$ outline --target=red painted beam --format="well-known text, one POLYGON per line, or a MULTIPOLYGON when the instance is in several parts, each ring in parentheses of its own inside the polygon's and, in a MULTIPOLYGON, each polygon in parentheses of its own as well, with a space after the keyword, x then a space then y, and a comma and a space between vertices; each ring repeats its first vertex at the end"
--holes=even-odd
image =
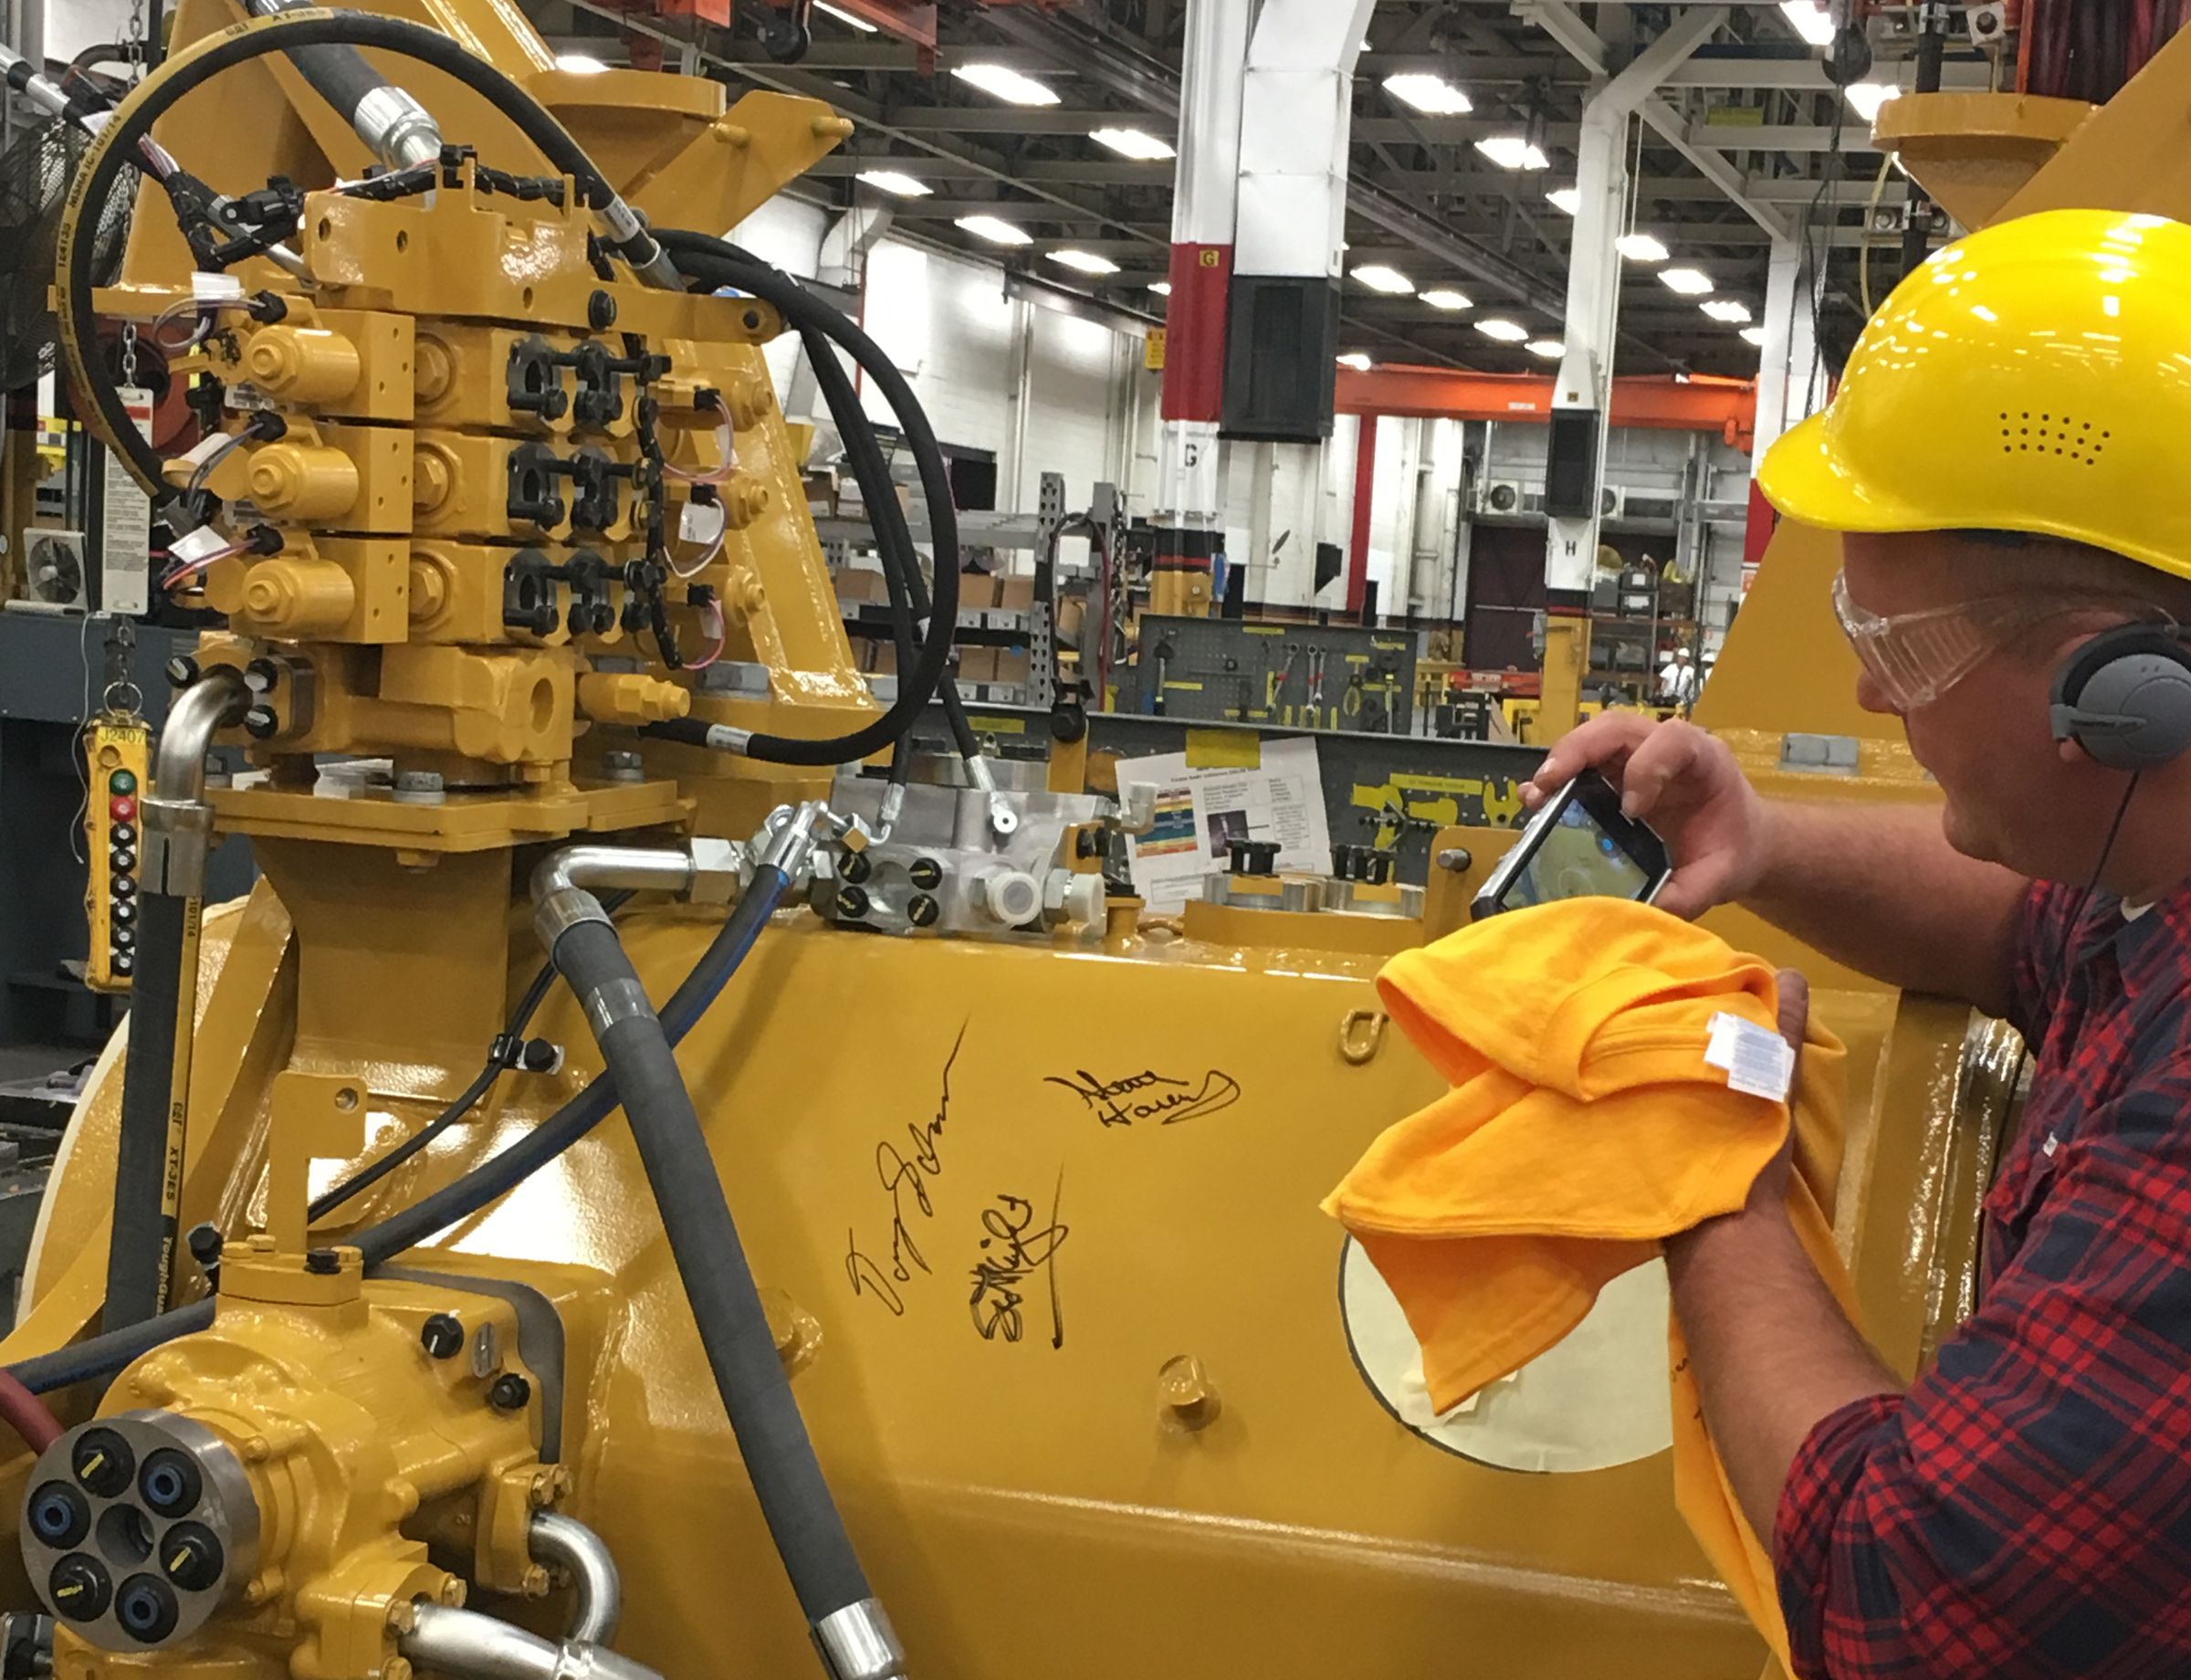
MULTIPOLYGON (((1337 410, 1342 413, 1493 421, 1548 422, 1553 406, 1554 380, 1547 376, 1490 373, 1405 365, 1379 365, 1365 372, 1342 367, 1337 373, 1337 410)), ((1748 449, 1755 431, 1756 391, 1755 383, 1701 375, 1683 378, 1632 376, 1615 378, 1610 425, 1717 433, 1733 446, 1748 449)))
POLYGON ((1359 616, 1366 595, 1371 530, 1379 415, 1373 412, 1360 415, 1354 487, 1354 513, 1347 583, 1347 612, 1359 616))

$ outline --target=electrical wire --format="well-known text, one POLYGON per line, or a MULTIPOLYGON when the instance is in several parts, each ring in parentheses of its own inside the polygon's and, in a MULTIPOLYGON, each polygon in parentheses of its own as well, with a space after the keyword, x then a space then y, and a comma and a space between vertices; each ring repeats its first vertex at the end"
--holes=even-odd
POLYGON ((667 559, 670 572, 680 581, 689 581, 703 572, 718 559, 725 548, 729 527, 727 511, 716 504, 720 520, 716 533, 704 548, 699 557, 686 565, 679 565, 674 558, 667 559))
POLYGON ((716 430, 718 464, 713 468, 702 471, 690 470, 666 460, 662 465, 665 475, 673 479, 692 484, 718 485, 728 480, 735 469, 736 460, 734 432, 731 418, 718 394, 713 404, 721 417, 716 430))
POLYGON ((1876 215, 1883 197, 1884 188, 1894 160, 1891 155, 1883 159, 1874 183, 1866 209, 1864 227, 1860 247, 1860 289, 1865 320, 1869 320, 1875 308, 1871 285, 1871 261, 1873 240, 1872 234, 1876 215))
POLYGON ((695 671, 706 669, 717 663, 724 652, 727 643, 727 620, 720 598, 717 597, 709 601, 703 611, 703 632, 712 636, 711 644, 701 657, 688 662, 685 668, 695 671))

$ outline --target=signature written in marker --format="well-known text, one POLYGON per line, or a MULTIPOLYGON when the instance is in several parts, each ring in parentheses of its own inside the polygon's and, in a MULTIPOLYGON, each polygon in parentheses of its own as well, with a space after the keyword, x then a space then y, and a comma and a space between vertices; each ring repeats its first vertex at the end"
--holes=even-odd
POLYGON ((1242 1093, 1238 1082, 1225 1073, 1212 1068, 1195 1081, 1169 1077, 1149 1070, 1106 1081, 1084 1069, 1070 1076, 1050 1076, 1044 1081, 1074 1092, 1106 1127, 1125 1126, 1153 1119, 1169 1125, 1219 1111, 1232 1105, 1242 1093))
POLYGON ((1034 1272, 1050 1270, 1054 1349, 1063 1346, 1063 1326, 1057 1300, 1054 1259, 1069 1234, 1069 1227, 1054 1219, 1044 1229, 1034 1229, 1036 1214, 1030 1200, 1001 1193, 982 1215, 981 1257, 972 1268, 970 1304, 975 1328, 984 1339, 1019 1343, 1025 1330, 1022 1305, 1034 1272))
POLYGON ((871 1295, 895 1316, 903 1317, 907 1306, 899 1286, 910 1284, 916 1274, 932 1274, 932 1267, 921 1253, 911 1219, 931 1220, 936 1213, 930 1185, 943 1172, 941 1144, 950 1116, 951 1074, 967 1033, 963 1024, 943 1067, 941 1089, 933 1117, 924 1124, 909 1124, 904 1129, 907 1149, 887 1137, 875 1144, 874 1158, 877 1181, 888 1196, 891 1215, 886 1262, 880 1263, 861 1251, 856 1229, 849 1229, 845 1272, 854 1296, 871 1295))

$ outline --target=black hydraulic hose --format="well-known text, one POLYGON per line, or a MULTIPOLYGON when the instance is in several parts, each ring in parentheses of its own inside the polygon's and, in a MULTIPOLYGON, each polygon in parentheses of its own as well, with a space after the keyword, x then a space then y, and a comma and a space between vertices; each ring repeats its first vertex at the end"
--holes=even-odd
MULTIPOLYGON (((487 1206, 589 1134, 618 1104, 613 1072, 595 1081, 524 1137, 435 1193, 350 1239, 362 1250, 367 1266, 379 1265, 487 1206)), ((705 953, 661 1011, 664 1027, 673 1043, 680 1041, 729 982, 789 888, 789 878, 781 869, 763 864, 705 953)), ((35 1394, 111 1375, 162 1342, 205 1328, 212 1322, 215 1302, 210 1297, 118 1331, 96 1335, 7 1368, 35 1394)))
MULTIPOLYGON (((96 241, 82 225, 86 206, 105 204, 123 167, 131 165, 140 139, 183 96, 225 70, 271 54, 324 46, 379 48, 440 70, 497 106, 558 171, 574 178, 582 198, 595 209, 621 201, 577 142, 545 108, 502 72, 435 30, 392 16, 315 11, 263 17, 206 39, 171 58, 125 100, 99 134, 71 185, 62 232, 58 278, 66 306, 60 313, 75 385, 89 397, 100 420, 102 441, 123 453, 142 483, 157 496, 165 496, 162 458, 131 423, 110 380, 101 376, 93 289, 96 241)), ((655 246, 643 228, 633 237, 611 244, 628 261, 645 261, 655 246)))
POLYGON ((173 1087, 179 1034, 192 1031, 194 1024, 180 1022, 183 962, 195 960, 189 925, 199 908, 192 899, 148 891, 138 897, 138 939, 117 1145, 114 1199, 102 1326, 110 1331, 152 1318, 164 1307, 164 1281, 173 1245, 173 1230, 162 1217, 172 1106, 187 1096, 173 1087))
MULTIPOLYGON (((915 394, 886 353, 852 320, 800 286, 794 278, 718 239, 686 231, 663 229, 657 234, 664 249, 690 280, 709 289, 728 286, 767 302, 801 333, 815 332, 843 347, 876 383, 913 448, 929 512, 936 585, 928 634, 913 673, 901 673, 898 694, 892 705, 862 730, 833 740, 819 741, 756 734, 740 748, 750 758, 798 765, 835 764, 867 756, 906 735, 945 677, 958 614, 959 551, 955 505, 942 448, 915 394)), ((883 499, 895 505, 895 492, 883 499)))
MULTIPOLYGON (((928 615, 930 605, 909 528, 875 430, 830 341, 816 330, 802 332, 805 350, 828 407, 839 429, 875 530, 878 551, 891 595, 899 670, 912 664, 912 635, 918 620, 928 615)), ((937 691, 959 752, 970 760, 980 751, 953 676, 947 667, 937 691)), ((912 757, 902 741, 893 760, 892 779, 903 783, 912 757)))
POLYGON ((555 940, 553 958, 593 1025, 605 1063, 616 1082, 708 1360, 763 1516, 810 1625, 869 1599, 871 1592, 815 1455, 769 1327, 713 1158, 661 1021, 655 1015, 612 925, 590 919, 570 926, 555 940))

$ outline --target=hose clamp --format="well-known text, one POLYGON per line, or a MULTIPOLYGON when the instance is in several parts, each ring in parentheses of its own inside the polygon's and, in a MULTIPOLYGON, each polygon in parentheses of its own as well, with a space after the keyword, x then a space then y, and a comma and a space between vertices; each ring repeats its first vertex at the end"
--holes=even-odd
POLYGON ((596 1040, 604 1036, 613 1027, 629 1020, 653 1020, 656 1014, 642 985, 635 979, 625 977, 606 981, 588 991, 583 1003, 596 1040))
POLYGON ((839 1610, 814 1625, 812 1638, 835 1680, 900 1680, 907 1673, 905 1654, 888 1617, 879 1601, 871 1597, 839 1610))
POLYGON ((584 888, 572 887, 556 889, 542 898, 535 907, 534 924, 537 936, 551 957, 561 939, 572 928, 591 921, 611 926, 610 919, 595 896, 584 888))

